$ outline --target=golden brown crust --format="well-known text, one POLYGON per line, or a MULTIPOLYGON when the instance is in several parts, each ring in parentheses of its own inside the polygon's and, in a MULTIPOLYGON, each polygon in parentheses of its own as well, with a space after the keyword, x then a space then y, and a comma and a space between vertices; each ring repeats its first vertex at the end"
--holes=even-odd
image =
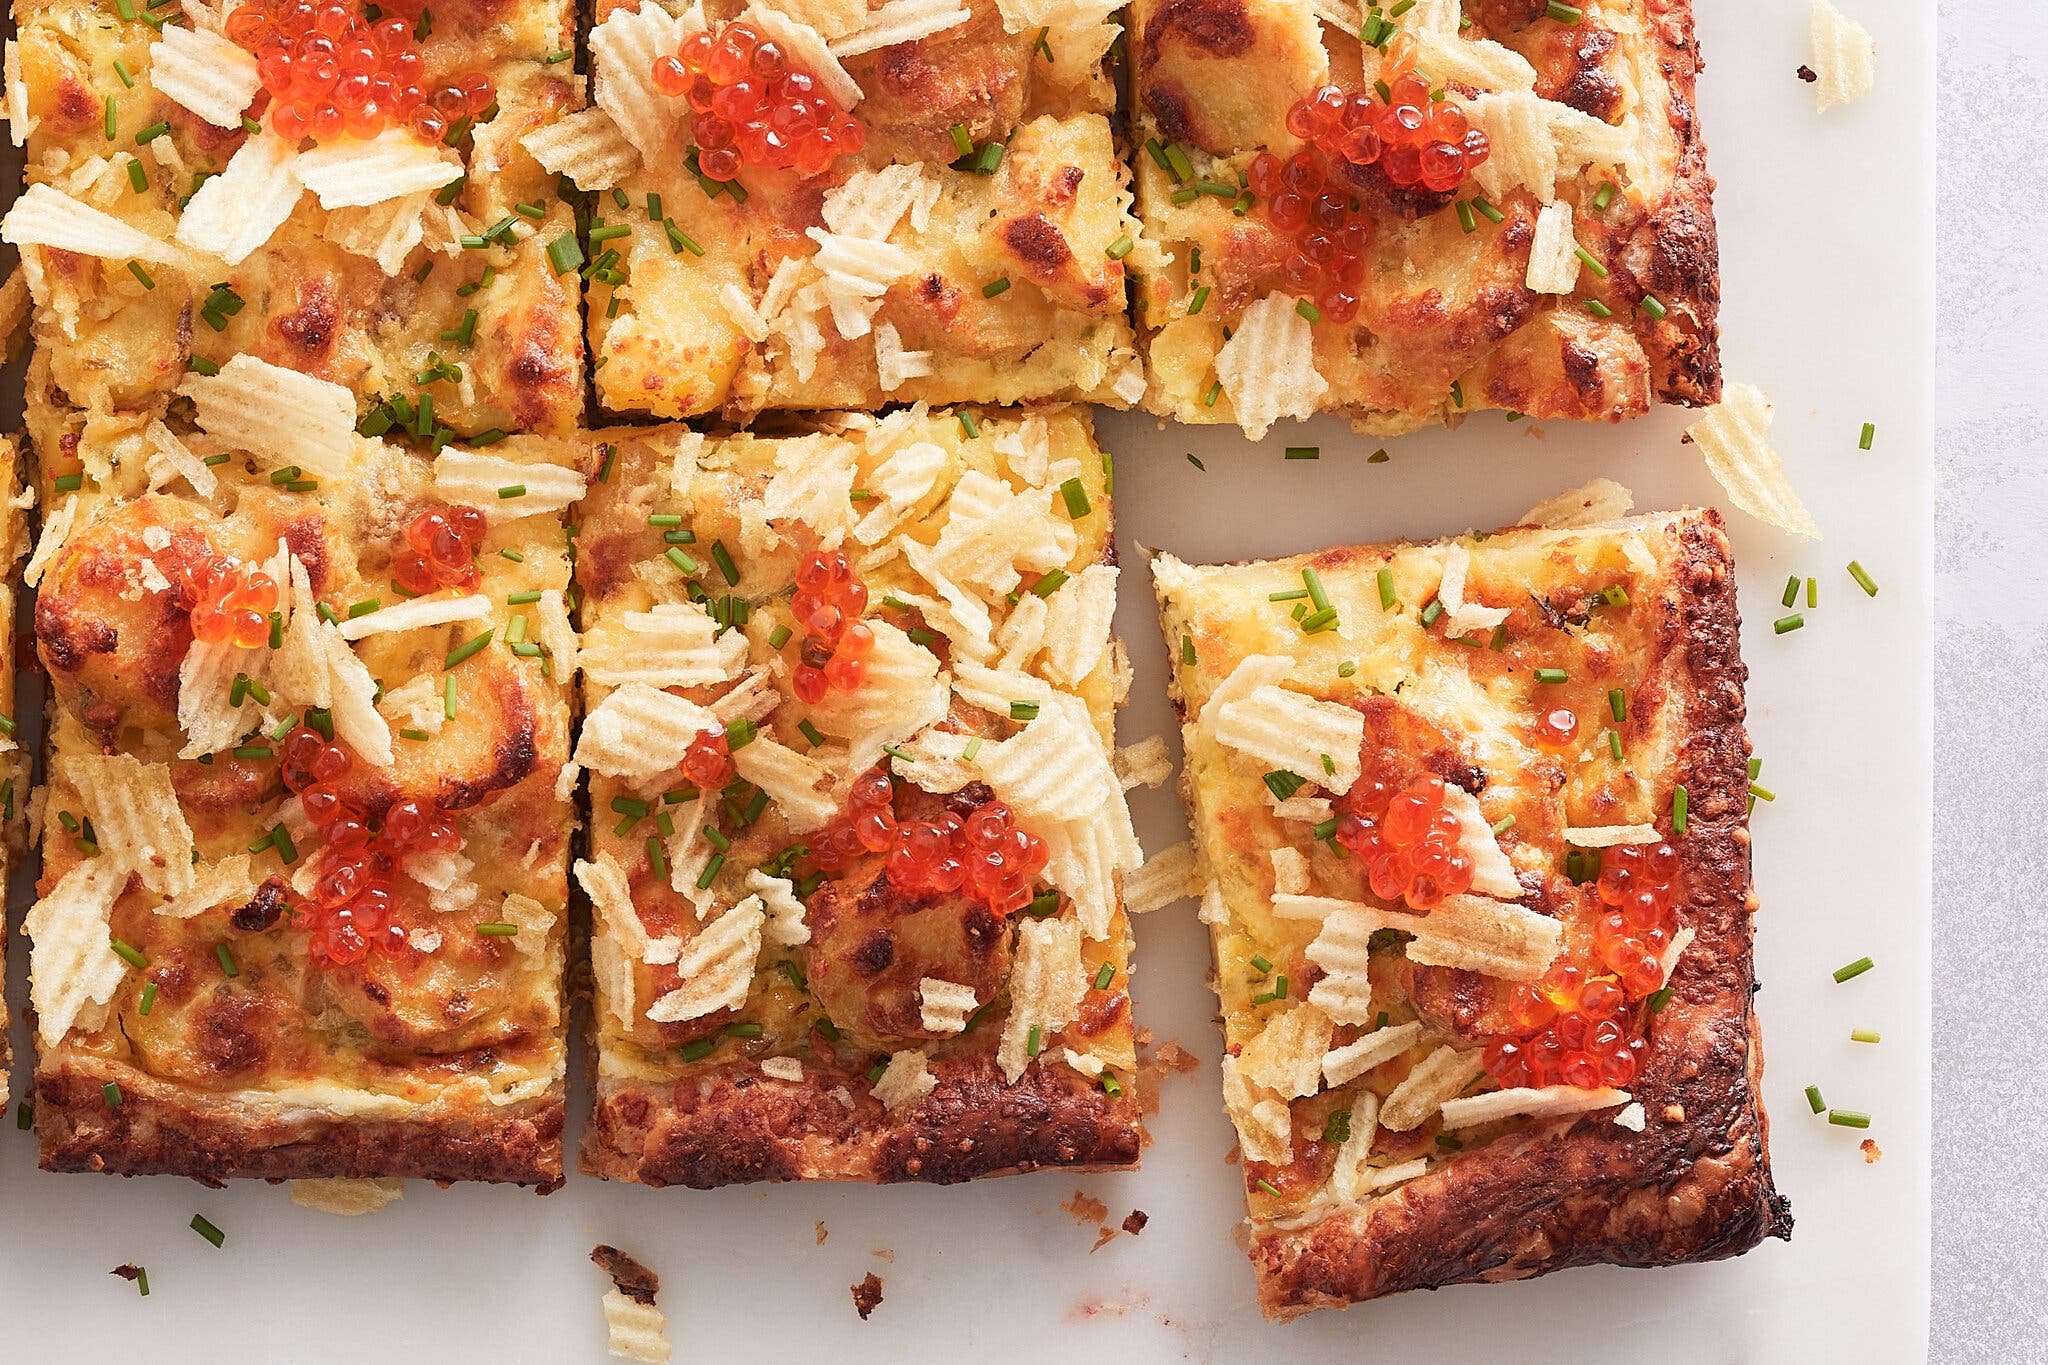
POLYGON ((309 1110, 287 1116, 254 1107, 230 1094, 210 1095, 154 1080, 133 1068, 100 1059, 69 1056, 59 1064, 39 1067, 35 1082, 37 1128, 43 1169, 58 1172, 100 1172, 125 1175, 176 1174, 214 1185, 232 1178, 420 1178, 438 1181, 475 1180, 529 1185, 546 1194, 562 1184, 561 1103, 553 1096, 501 1107, 482 1101, 465 1112, 415 1115, 393 1121, 325 1115, 309 1110), (119 1104, 109 1104, 108 1085, 118 1086, 119 1104))
POLYGON ((586 1173, 648 1184, 704 1188, 755 1181, 810 1180, 949 1183, 1053 1167, 1083 1171, 1129 1167, 1136 1162, 1141 1144, 1141 1114, 1134 1094, 1113 1097, 1065 1068, 1032 1067, 1016 1085, 1006 1085, 990 1056, 934 1063, 937 1087, 921 1100, 890 1114, 860 1086, 844 1088, 846 1103, 821 1084, 775 1082, 744 1066, 693 1075, 670 1085, 602 1083, 579 1165, 586 1173))
POLYGON ((1754 991, 1744 689, 1733 566, 1719 516, 1709 510, 1684 520, 1675 575, 1683 605, 1658 642, 1671 650, 1670 683, 1686 697, 1677 776, 1689 793, 1688 829, 1676 839, 1690 893, 1683 914, 1698 936, 1677 963, 1668 1007, 1650 1015, 1649 1062, 1629 1089, 1649 1117, 1640 1134, 1618 1127, 1607 1113, 1543 1122, 1443 1166, 1379 1199, 1298 1230, 1260 1229, 1250 1239, 1264 1311, 1277 1319, 1413 1288, 1514 1279, 1587 1263, 1652 1266, 1736 1256, 1768 1236, 1790 1237, 1791 1211, 1772 1183, 1759 1081, 1763 1058, 1751 998, 1754 991))

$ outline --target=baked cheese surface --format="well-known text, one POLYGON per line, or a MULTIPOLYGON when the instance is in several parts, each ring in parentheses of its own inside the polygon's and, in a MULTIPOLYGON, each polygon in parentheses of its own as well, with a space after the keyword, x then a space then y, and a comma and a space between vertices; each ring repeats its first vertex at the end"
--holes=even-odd
POLYGON ((1142 0, 1132 7, 1133 115, 1140 214, 1165 263, 1144 272, 1137 295, 1150 372, 1145 408, 1183 422, 1237 422, 1257 437, 1277 417, 1339 411, 1365 432, 1392 434, 1489 408, 1554 419, 1615 420, 1644 413, 1654 400, 1698 406, 1719 400, 1718 264, 1709 175, 1692 95, 1699 61, 1688 0, 1623 0, 1567 8, 1576 18, 1501 0, 1424 0, 1393 18, 1350 4, 1282 0, 1142 0), (1326 250, 1281 228, 1271 211, 1278 195, 1249 187, 1260 154, 1286 160, 1317 149, 1289 128, 1291 107, 1328 86, 1362 100, 1387 91, 1405 61, 1425 83, 1424 110, 1447 107, 1490 141, 1490 155, 1452 190, 1395 182, 1383 164, 1334 155, 1305 195, 1363 227, 1354 270, 1341 282, 1288 263, 1329 260, 1326 250), (1283 316, 1303 307, 1303 323, 1279 341, 1228 343, 1269 299, 1283 316), (1322 291, 1342 287, 1356 312, 1342 318, 1322 291))
POLYGON ((1099 1168, 1133 1164, 1140 1140, 1122 877, 1139 859, 1109 750, 1128 669, 1108 630, 1115 589, 1108 467, 1080 408, 997 416, 916 406, 882 418, 842 414, 808 437, 709 439, 673 426, 601 431, 600 474, 576 516, 586 710, 576 757, 590 771, 591 853, 576 869, 591 902, 597 1085, 583 1164, 605 1177, 694 1186, 787 1179, 952 1181, 1048 1166, 1099 1168), (811 671, 843 669, 841 630, 865 638, 865 676, 819 684, 811 671), (1007 894, 964 879, 966 862, 1011 859, 1007 894), (920 849, 958 859, 950 878, 911 857, 920 849), (840 566, 827 592, 817 562, 840 566))
POLYGON ((1198 568, 1163 555, 1153 561, 1187 755, 1184 776, 1225 1031, 1224 1101, 1239 1132, 1262 1305, 1274 1316, 1469 1278, 1516 1277, 1581 1263, 1655 1264, 1736 1253, 1790 1224, 1769 1177, 1751 982, 1746 759, 1732 566, 1716 514, 1686 511, 1568 529, 1525 527, 1431 544, 1335 549, 1262 563, 1198 568))
POLYGON ((334 389, 330 447, 225 440, 197 428, 81 438, 40 470, 45 525, 32 562, 37 649, 50 680, 48 788, 41 807, 43 869, 27 924, 37 1035, 37 1124, 46 1168, 220 1177, 417 1177, 560 1183, 568 849, 577 820, 558 776, 568 757, 574 648, 564 603, 570 564, 562 510, 580 491, 579 445, 512 436, 483 457, 451 447, 437 457, 350 433, 348 393, 334 389), (400 581, 420 516, 469 508, 480 533, 446 558, 468 582, 410 592, 400 581), (264 574, 254 641, 205 639, 219 574, 264 574))

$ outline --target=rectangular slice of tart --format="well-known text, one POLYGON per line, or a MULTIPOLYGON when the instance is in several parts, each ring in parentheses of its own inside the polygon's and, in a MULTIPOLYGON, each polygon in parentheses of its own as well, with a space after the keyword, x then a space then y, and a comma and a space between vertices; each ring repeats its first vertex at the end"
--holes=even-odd
POLYGON ((36 589, 36 644, 50 683, 40 897, 28 915, 39 1137, 44 1168, 224 1177, 413 1177, 560 1184, 565 1065, 564 970, 568 852, 577 819, 559 777, 568 759, 574 640, 565 605, 570 563, 562 513, 582 492, 581 444, 518 435, 481 454, 449 446, 435 458, 355 434, 349 391, 240 357, 193 388, 197 424, 103 433, 94 424, 67 450, 86 473, 41 469, 45 527, 25 577, 36 589))
POLYGON ((591 855, 575 869, 592 902, 596 1103, 581 1162, 607 1178, 703 1187, 758 1180, 953 1181, 1046 1167, 1131 1167, 1141 1140, 1129 993, 1130 939, 1119 886, 1139 855, 1109 746, 1129 671, 1109 628, 1116 592, 1107 462, 1080 407, 983 418, 914 406, 883 417, 843 414, 808 436, 707 438, 673 425, 603 431, 598 476, 576 516, 586 714, 575 759, 590 772, 591 855))
POLYGON ((1624 0, 1576 7, 1504 0, 1419 0, 1411 6, 1364 7, 1349 0, 1137 0, 1132 12, 1139 213, 1161 251, 1147 254, 1139 298, 1151 377, 1144 407, 1185 422, 1237 422, 1256 438, 1279 418, 1339 411, 1365 432, 1396 433, 1486 408, 1555 419, 1614 420, 1644 413, 1653 401, 1702 406, 1719 400, 1718 265, 1710 180, 1692 98, 1699 64, 1689 0, 1624 0))
POLYGON ((1433 543, 1351 547, 1237 566, 1195 567, 1163 555, 1153 562, 1187 755, 1182 788, 1192 814, 1225 1031, 1224 1099, 1239 1135, 1261 1305, 1273 1317, 1460 1281, 1514 1279, 1581 1264, 1661 1265, 1735 1255, 1792 1227, 1769 1170, 1752 960, 1744 688, 1732 563, 1717 513, 1686 511, 1560 529, 1531 526, 1433 543))
POLYGON ((676 418, 717 411, 736 421, 764 409, 877 408, 890 401, 1015 403, 1064 398, 1129 406, 1144 384, 1127 315, 1125 267, 1148 256, 1109 123, 1116 96, 1103 56, 1120 31, 1105 0, 1055 7, 1018 0, 716 0, 708 5, 601 0, 589 38, 594 78, 589 146, 550 164, 594 191, 587 300, 597 396, 605 410, 676 418))
POLYGON ((33 298, 39 391, 84 413, 163 416, 181 382, 245 353, 353 389, 367 430, 411 429, 441 441, 520 431, 567 434, 580 416, 584 390, 578 281, 550 270, 547 243, 575 233, 575 213, 523 141, 545 135, 583 103, 581 82, 565 59, 573 45, 572 8, 552 2, 363 6, 338 0, 154 7, 117 0, 23 0, 6 54, 7 95, 16 145, 26 142, 28 188, 6 217, 0 236, 20 246, 33 298))

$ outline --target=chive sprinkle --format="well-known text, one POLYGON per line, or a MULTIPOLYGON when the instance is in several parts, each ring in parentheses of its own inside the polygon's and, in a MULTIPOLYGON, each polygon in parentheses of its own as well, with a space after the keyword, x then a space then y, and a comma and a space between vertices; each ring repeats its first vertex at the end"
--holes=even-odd
POLYGON ((1305 446, 1303 447, 1286 447, 1284 458, 1290 460, 1318 460, 1321 453, 1318 446, 1305 446))
POLYGON ((148 964, 146 956, 137 948, 117 938, 110 938, 109 946, 111 951, 132 967, 138 970, 146 969, 148 964))
POLYGON ((1378 570, 1377 583, 1379 598, 1384 610, 1392 610, 1396 603, 1396 597, 1394 579, 1390 566, 1383 566, 1378 570))
POLYGON ((1865 956, 1834 971, 1832 975, 1835 982, 1844 983, 1873 969, 1874 963, 1870 956, 1865 956))
POLYGON ((1112 963, 1104 962, 1093 981, 1093 988, 1097 990, 1106 989, 1115 976, 1115 968, 1112 963))
POLYGON ((103 1101, 111 1108, 119 1106, 122 1102, 122 1093, 116 1083, 108 1082, 102 1086, 103 1101))
POLYGON ((1881 1041, 1881 1035, 1878 1030, 1858 1028, 1851 1031, 1851 1041, 1858 1043, 1875 1045, 1881 1041))
POLYGON ((1546 16, 1558 22, 1569 25, 1578 25, 1583 18, 1583 13, 1578 7, 1565 3, 1561 0, 1549 0, 1546 9, 1546 16))
POLYGON ((1846 570, 1867 596, 1874 597, 1878 594, 1878 586, 1865 569, 1856 561, 1851 560, 1846 570))
POLYGON ((1876 429, 1874 423, 1867 422, 1862 425, 1859 441, 1859 449, 1865 451, 1872 449, 1876 429))
POLYGON ((189 1225, 198 1234, 217 1248, 223 1247, 225 1235, 221 1230, 202 1215, 195 1213, 189 1225))
POLYGON ((139 1014, 146 1017, 151 1013, 158 991, 157 982, 151 981, 146 983, 140 998, 138 1009, 139 1014))
POLYGON ((1798 575, 1792 575, 1788 580, 1781 598, 1781 605, 1786 608, 1790 608, 1795 605, 1799 591, 1800 581, 1798 575))
POLYGON ((1858 1111, 1830 1108, 1828 1112, 1828 1120, 1831 1125, 1860 1129, 1868 1129, 1872 1121, 1868 1114, 1858 1111))
MULTIPOLYGON (((226 976, 232 979, 239 976, 239 966, 229 945, 224 942, 216 945, 215 954, 226 976)), ((280 832, 280 840, 284 837, 280 832)), ((278 828, 282 832, 282 825, 278 828)))
POLYGON ((1060 491, 1067 513, 1071 520, 1078 520, 1090 514, 1092 508, 1084 488, 1079 478, 1070 478, 1061 484, 1060 491))
POLYGON ((1534 680, 1540 684, 1560 684, 1567 681, 1568 675, 1566 670, 1557 668, 1539 668, 1534 671, 1534 680))
POLYGON ((1685 786, 1679 785, 1674 788, 1672 808, 1672 825, 1675 833, 1682 834, 1686 833, 1689 805, 1689 792, 1685 786))
POLYGON ((1773 624, 1774 634, 1783 635, 1802 628, 1805 624, 1803 615, 1796 612, 1776 620, 1773 624))
POLYGON ((495 627, 485 630, 480 634, 449 652, 444 663, 444 672, 452 670, 488 646, 495 634, 495 627))
POLYGON ((1804 1092, 1811 1111, 1815 1114, 1820 1114, 1826 1112, 1826 1106, 1819 1087, 1815 1085, 1808 1085, 1804 1092))

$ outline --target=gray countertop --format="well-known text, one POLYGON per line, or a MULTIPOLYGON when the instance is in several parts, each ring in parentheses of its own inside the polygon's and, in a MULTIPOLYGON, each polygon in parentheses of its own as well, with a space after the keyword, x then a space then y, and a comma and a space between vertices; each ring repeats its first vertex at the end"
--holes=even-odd
POLYGON ((2031 1137, 2048 1112, 2021 1046, 2034 1029, 2014 1026, 2011 1006, 2040 992, 2036 967, 2048 939, 2048 868, 2040 854, 2048 800, 2034 776, 2048 761, 2048 600, 2018 585, 2036 581, 2048 492, 2048 337, 2036 320, 2048 311, 2048 276, 2040 246, 2048 220, 2048 11, 2011 0, 1942 0, 1939 66, 1936 646, 1934 744, 1936 1062, 1933 1081, 1932 1358, 1940 1362, 2048 1362, 2048 1193, 2031 1137), (1988 845, 1991 878, 1965 878, 1945 849, 1967 840, 1988 845))

